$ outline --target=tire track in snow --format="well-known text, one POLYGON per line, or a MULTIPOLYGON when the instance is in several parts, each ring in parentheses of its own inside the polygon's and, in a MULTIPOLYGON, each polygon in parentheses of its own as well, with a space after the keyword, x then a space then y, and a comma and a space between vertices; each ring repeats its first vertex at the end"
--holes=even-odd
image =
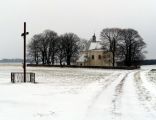
POLYGON ((113 118, 112 119, 120 118, 121 116, 121 109, 120 111, 121 103, 121 98, 123 93, 123 89, 126 79, 128 75, 129 74, 131 73, 126 73, 126 74, 120 82, 116 87, 115 90, 114 99, 112 101, 112 107, 113 105, 112 111, 113 117, 112 115, 113 118))
POLYGON ((112 110, 113 112, 112 107, 112 99, 114 98, 114 94, 113 94, 117 85, 123 80, 128 73, 128 72, 123 71, 125 72, 121 73, 121 72, 113 74, 101 82, 103 82, 103 83, 100 89, 96 92, 95 96, 91 99, 91 101, 86 110, 86 114, 84 120, 89 120, 100 119, 104 118, 109 120, 112 119, 112 110), (105 95, 109 94, 108 97, 105 95), (108 105, 105 105, 106 104, 108 105))
POLYGON ((109 76, 104 82, 104 84, 100 91, 98 92, 97 93, 93 98, 90 105, 88 106, 88 110, 90 110, 94 105, 100 96, 107 87, 111 85, 111 83, 115 81, 116 78, 120 76, 121 73, 119 73, 112 76, 109 76))
POLYGON ((154 85, 156 86, 156 73, 155 72, 151 72, 151 70, 147 72, 146 75, 148 82, 149 82, 154 85))
POLYGON ((136 90, 138 97, 139 100, 141 104, 145 109, 147 112, 151 113, 152 116, 154 116, 154 113, 152 112, 156 112, 156 97, 152 96, 149 90, 147 89, 146 88, 143 84, 143 82, 140 76, 140 72, 141 71, 137 72, 134 74, 134 78, 136 90))

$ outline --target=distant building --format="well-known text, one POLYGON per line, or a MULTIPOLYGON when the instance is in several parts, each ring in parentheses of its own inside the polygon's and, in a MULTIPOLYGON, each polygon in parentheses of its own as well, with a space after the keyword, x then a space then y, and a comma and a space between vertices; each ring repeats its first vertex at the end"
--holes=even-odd
POLYGON ((79 66, 112 66, 112 53, 107 51, 104 51, 102 48, 101 41, 96 41, 96 38, 95 33, 92 38, 88 43, 86 50, 80 52, 79 58, 78 59, 76 63, 79 66))

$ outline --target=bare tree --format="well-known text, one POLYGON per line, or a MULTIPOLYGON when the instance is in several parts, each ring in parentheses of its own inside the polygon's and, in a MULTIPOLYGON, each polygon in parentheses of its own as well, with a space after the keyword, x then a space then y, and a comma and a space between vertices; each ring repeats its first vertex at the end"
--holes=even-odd
POLYGON ((56 59, 57 47, 57 43, 58 45, 57 41, 57 37, 58 37, 56 32, 49 30, 45 30, 43 33, 44 40, 46 44, 47 48, 46 49, 46 57, 45 55, 46 59, 46 64, 53 64, 54 66, 55 57, 56 59))
POLYGON ((88 40, 84 39, 80 39, 80 41, 78 42, 80 49, 79 47, 79 51, 84 51, 88 49, 88 40))
POLYGON ((120 48, 120 59, 123 60, 126 66, 132 66, 130 65, 134 64, 135 61, 138 61, 144 59, 144 55, 145 51, 142 50, 146 47, 145 41, 144 43, 143 39, 136 30, 130 29, 123 29, 121 32, 121 39, 122 39, 119 45, 121 46, 119 46, 120 48))
POLYGON ((34 63, 39 64, 41 56, 40 46, 39 43, 40 45, 39 41, 41 37, 39 34, 38 35, 34 35, 31 40, 31 41, 28 45, 28 59, 32 61, 30 62, 36 62, 34 63))
POLYGON ((46 64, 47 58, 47 54, 48 42, 45 38, 43 33, 39 34, 38 35, 38 45, 40 52, 41 56, 40 54, 41 58, 42 64, 46 64))
POLYGON ((120 33, 121 29, 117 28, 105 28, 107 29, 103 29, 100 35, 100 37, 102 41, 102 45, 104 50, 109 51, 112 53, 112 66, 115 66, 115 58, 117 57, 118 45, 120 38, 120 33))
POLYGON ((42 64, 50 64, 52 64, 50 63, 54 64, 54 61, 57 50, 57 37, 58 37, 56 32, 49 30, 45 30, 43 33, 34 35, 32 39, 31 40, 31 41, 28 46, 28 51, 29 55, 28 53, 29 58, 31 58, 37 65, 41 60, 42 64))
POLYGON ((67 33, 63 35, 62 36, 63 44, 65 56, 66 61, 67 65, 70 65, 71 63, 72 58, 76 57, 78 55, 79 49, 79 44, 78 44, 80 40, 78 36, 76 34, 72 33, 67 33))
POLYGON ((79 51, 79 42, 80 40, 78 36, 73 33, 67 33, 58 37, 57 33, 53 31, 49 30, 45 30, 43 33, 35 35, 33 37, 31 40, 31 41, 28 46, 29 57, 37 64, 41 61, 42 64, 54 64, 54 62, 56 59, 57 58, 59 59, 61 66, 64 59, 68 65, 70 65, 72 60, 78 55, 79 51))
POLYGON ((61 66, 62 66, 62 62, 64 61, 65 57, 65 48, 62 34, 61 37, 60 35, 57 39, 58 43, 57 46, 58 50, 56 54, 57 54, 57 57, 59 61, 61 66))

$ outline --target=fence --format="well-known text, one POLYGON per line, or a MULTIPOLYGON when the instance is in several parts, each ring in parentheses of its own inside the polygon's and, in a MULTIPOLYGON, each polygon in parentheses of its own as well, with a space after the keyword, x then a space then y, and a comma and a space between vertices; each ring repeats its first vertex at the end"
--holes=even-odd
MULTIPOLYGON (((22 72, 12 72, 11 75, 11 82, 14 83, 23 83, 24 81, 24 73, 22 72)), ((35 82, 35 73, 33 73, 29 72, 31 73, 26 73, 26 82, 36 83, 35 82)))

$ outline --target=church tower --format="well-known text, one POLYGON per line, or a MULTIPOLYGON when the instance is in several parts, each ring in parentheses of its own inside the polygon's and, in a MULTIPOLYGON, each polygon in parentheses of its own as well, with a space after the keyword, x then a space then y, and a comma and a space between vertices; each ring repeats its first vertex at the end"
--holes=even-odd
POLYGON ((92 38, 92 42, 96 42, 96 37, 95 32, 92 38))

